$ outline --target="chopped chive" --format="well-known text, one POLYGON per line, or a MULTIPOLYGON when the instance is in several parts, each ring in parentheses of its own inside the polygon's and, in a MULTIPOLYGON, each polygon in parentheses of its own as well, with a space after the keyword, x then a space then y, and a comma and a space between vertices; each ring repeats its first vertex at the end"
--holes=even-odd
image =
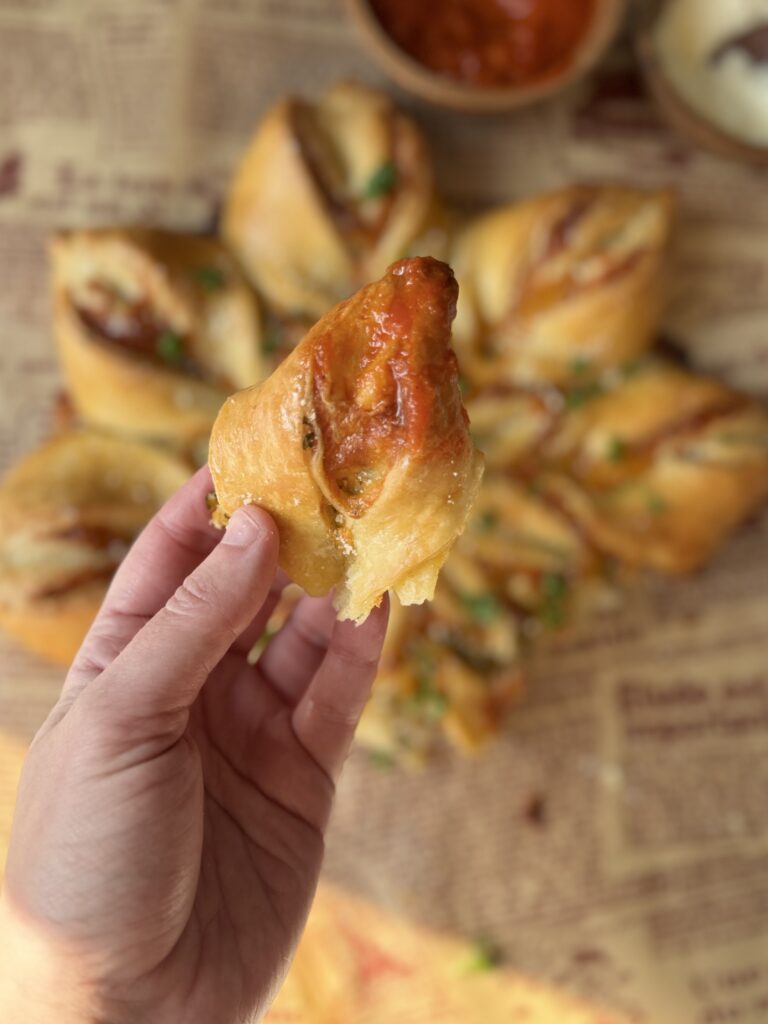
POLYGON ((498 966, 501 960, 500 950, 487 939, 481 938, 474 943, 466 959, 464 967, 466 973, 484 973, 492 970, 498 966))
POLYGON ((482 512, 478 518, 477 522, 479 530, 483 532, 489 532, 496 528, 499 522, 499 514, 495 510, 487 509, 482 512))
POLYGON ((416 667, 416 687, 410 698, 410 703, 429 719, 439 720, 443 716, 448 706, 447 696, 435 686, 435 663, 428 652, 422 650, 417 652, 415 657, 416 667))
POLYGON ((262 339, 262 349, 264 353, 270 355, 276 352, 280 347, 282 339, 280 331, 275 326, 266 330, 262 339))
POLYGON ((666 501, 661 496, 654 492, 651 492, 647 498, 647 503, 648 511, 653 515, 661 515, 667 510, 668 506, 666 501))
POLYGON ((571 361, 570 368, 573 374, 577 375, 581 375, 587 372, 592 366, 592 360, 589 358, 581 355, 577 355, 571 361))
POLYGON ((618 462, 625 458, 627 454, 627 444, 620 438, 616 437, 612 437, 608 443, 606 451, 606 456, 610 462, 618 462))
POLYGON ((397 179, 397 169, 392 161, 387 161, 379 166, 373 173, 366 184, 362 196, 363 199, 373 199, 381 196, 391 191, 395 186, 397 179))
POLYGON ((176 333, 167 329, 161 333, 157 339, 156 344, 156 353, 162 360, 168 363, 176 364, 180 362, 184 355, 184 339, 176 333))
POLYGON ((719 443, 729 445, 754 445, 762 447, 768 445, 768 434, 750 434, 745 432, 729 431, 725 431, 717 435, 716 439, 719 443))
POLYGON ((568 586, 566 579, 560 573, 548 573, 542 577, 542 598, 539 608, 539 618, 547 628, 555 629, 561 627, 565 623, 568 586))
POLYGON ((564 398, 566 409, 573 410, 579 408, 587 402, 603 393, 603 387, 597 382, 593 382, 580 387, 574 388, 565 394, 564 398))
POLYGON ((220 290, 225 285, 225 276, 222 270, 215 266, 200 266, 194 269, 194 276, 196 280, 206 291, 213 292, 220 290))
POLYGON ((633 377, 643 369, 644 369, 647 364, 647 359, 644 357, 636 357, 638 358, 631 359, 624 363, 620 368, 621 375, 626 379, 633 377))
POLYGON ((417 701, 420 707, 430 719, 438 720, 444 716, 448 706, 448 701, 446 696, 442 693, 433 689, 424 692, 417 696, 417 701))
POLYGON ((498 602, 494 595, 489 593, 481 594, 465 594, 460 597, 461 602, 470 619, 477 624, 486 625, 497 619, 501 610, 498 602))
POLYGON ((275 635, 277 630, 268 626, 261 635, 249 652, 249 659, 253 664, 264 651, 270 641, 275 635))
POLYGON ((391 753, 383 750, 370 751, 370 761, 373 766, 382 770, 389 770, 394 766, 395 762, 394 758, 391 753))

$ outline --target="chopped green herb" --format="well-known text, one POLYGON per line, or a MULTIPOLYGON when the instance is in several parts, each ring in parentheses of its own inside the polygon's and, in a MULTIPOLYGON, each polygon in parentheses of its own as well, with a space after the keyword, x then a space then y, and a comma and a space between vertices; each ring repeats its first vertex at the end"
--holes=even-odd
POLYGON ((373 173, 369 179, 363 191, 362 199, 373 199, 381 196, 391 191, 395 186, 397 179, 397 169, 392 161, 387 161, 379 166, 373 173))
POLYGON ((568 589, 568 584, 564 576, 558 573, 547 573, 542 579, 542 598, 539 608, 539 618, 547 628, 554 629, 561 627, 564 623, 566 618, 566 608, 568 589))
POLYGON ((612 437, 609 441, 607 446, 606 455, 609 461, 618 462, 625 458, 628 450, 627 445, 621 438, 616 437, 612 437))
POLYGON ((395 762, 394 758, 391 753, 381 750, 370 751, 370 761, 372 765, 382 770, 386 770, 390 769, 394 766, 395 762))
POLYGON ((499 513, 491 509, 485 509, 477 519, 478 529, 484 532, 490 532, 498 526, 499 520, 499 513))
POLYGON ((184 358, 184 340, 181 336, 170 330, 166 330, 161 333, 157 339, 156 344, 156 353, 163 361, 173 364, 177 364, 184 358))
POLYGON ((248 659, 249 664, 254 664, 265 650, 269 642, 276 635, 277 630, 268 626, 248 653, 248 659))
POLYGON ((417 691, 416 697, 416 701, 418 705, 430 719, 438 720, 443 717, 447 709, 448 705, 447 697, 439 691, 434 689, 417 691))
POLYGON ((481 625, 486 625, 497 619, 501 611, 499 603, 493 594, 489 593, 481 594, 463 594, 460 599, 463 606, 472 621, 481 625))
POLYGON ((414 652, 414 659, 416 666, 416 687, 409 700, 417 710, 429 718, 437 720, 441 718, 447 709, 448 703, 446 696, 437 687, 435 683, 435 663, 429 652, 421 648, 414 652))
POLYGON ((643 357, 639 357, 626 361, 620 368, 621 375, 626 379, 628 379, 636 375, 644 369, 648 364, 647 358, 643 357))
POLYGON ((500 950, 493 943, 486 939, 481 938, 474 943, 466 958, 464 969, 466 973, 483 973, 492 970, 498 966, 501 960, 500 950))
POLYGON ((566 393, 564 397, 565 405, 567 409, 572 410, 579 408, 589 401, 597 397, 603 393, 603 387, 596 381, 573 389, 566 393))
POLYGON ((220 290, 225 284, 225 276, 223 272, 219 267, 212 266, 200 266, 194 269, 194 273, 195 279, 206 291, 213 292, 220 290))
POLYGON ((561 573, 549 573, 544 575, 542 582, 542 589, 545 596, 552 597, 561 597, 567 592, 568 586, 566 579, 561 573))
POLYGON ((744 432, 730 431, 726 431, 717 435, 717 441, 722 444, 739 446, 742 445, 753 445, 761 447, 768 445, 768 434, 751 434, 744 432))
POLYGON ((668 506, 666 501, 661 496, 654 492, 648 493, 647 502, 648 511, 653 515, 661 515, 667 510, 668 506))
POLYGON ((592 360, 588 357, 577 355, 571 361, 570 368, 573 374, 578 375, 586 373, 592 366, 592 360))
POLYGON ((279 350, 282 340, 281 333, 278 328, 273 326, 267 329, 264 333, 262 340, 262 349, 265 354, 270 355, 279 350))
POLYGON ((467 379, 464 375, 459 375, 458 380, 458 384, 459 390, 462 396, 466 396, 469 390, 469 383, 467 379))

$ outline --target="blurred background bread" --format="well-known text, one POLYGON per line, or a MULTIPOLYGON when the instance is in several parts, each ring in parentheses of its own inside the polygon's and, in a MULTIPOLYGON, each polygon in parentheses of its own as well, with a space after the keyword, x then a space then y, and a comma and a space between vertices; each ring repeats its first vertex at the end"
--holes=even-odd
POLYGON ((112 575, 137 535, 157 510, 189 478, 190 466, 173 454, 145 444, 101 435, 88 430, 69 430, 27 455, 9 471, 0 484, 0 625, 30 649, 66 666, 71 662, 102 601, 112 575))
POLYGON ((142 228, 107 228, 60 232, 51 243, 54 328, 66 387, 76 412, 84 423, 123 436, 163 442, 204 459, 208 434, 223 399, 233 391, 257 382, 262 377, 261 322, 257 301, 231 256, 217 239, 142 228))
POLYGON ((316 318, 361 286, 380 277, 391 262, 412 254, 434 211, 435 197, 431 158, 418 128, 382 91, 347 80, 331 87, 316 100, 288 97, 278 102, 263 118, 236 169, 224 207, 222 233, 253 282, 281 315, 316 318))

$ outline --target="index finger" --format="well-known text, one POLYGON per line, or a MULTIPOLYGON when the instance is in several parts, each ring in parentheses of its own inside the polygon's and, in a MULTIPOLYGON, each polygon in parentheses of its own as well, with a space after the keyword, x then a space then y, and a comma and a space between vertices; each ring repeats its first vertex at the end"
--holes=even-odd
POLYGON ((160 509, 139 536, 116 572, 101 608, 75 660, 64 687, 64 693, 74 684, 82 685, 102 671, 147 621, 163 607, 180 582, 210 553, 219 541, 221 532, 211 525, 206 498, 212 487, 209 470, 204 466, 160 509))
POLYGON ((335 623, 326 655, 315 676, 292 713, 293 728, 298 740, 333 781, 337 779, 351 744, 357 724, 368 699, 377 669, 388 620, 388 599, 386 595, 380 606, 374 609, 359 627, 349 621, 339 621, 335 623))

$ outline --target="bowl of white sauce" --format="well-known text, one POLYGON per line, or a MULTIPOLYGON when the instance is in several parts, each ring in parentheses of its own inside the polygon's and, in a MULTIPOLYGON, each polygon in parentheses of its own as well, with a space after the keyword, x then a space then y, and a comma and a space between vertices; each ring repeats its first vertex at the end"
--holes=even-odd
POLYGON ((663 115, 673 128, 693 142, 723 156, 768 165, 768 0, 665 0, 655 4, 648 24, 640 39, 639 49, 648 85, 663 115))

